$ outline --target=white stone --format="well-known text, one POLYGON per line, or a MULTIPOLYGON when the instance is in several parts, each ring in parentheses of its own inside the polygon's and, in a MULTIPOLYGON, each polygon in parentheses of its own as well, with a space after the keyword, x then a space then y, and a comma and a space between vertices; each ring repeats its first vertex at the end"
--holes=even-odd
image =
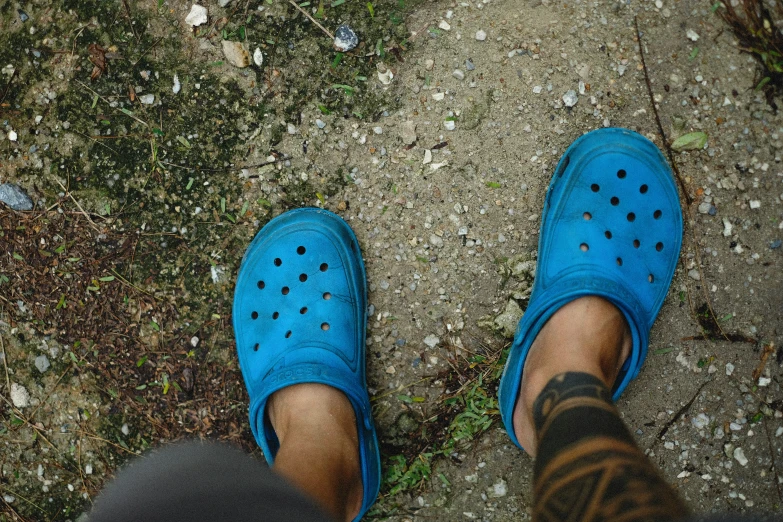
POLYGON ((383 130, 382 127, 378 126, 377 126, 373 128, 373 132, 377 135, 379 135, 383 134, 383 130))
POLYGON ((260 48, 256 48, 253 54, 253 60, 256 65, 260 67, 263 63, 263 53, 260 48))
POLYGON ((458 69, 455 69, 452 74, 453 77, 461 81, 465 79, 465 74, 462 70, 458 69))
POLYGON ((88 463, 85 467, 85 472, 87 475, 91 475, 93 472, 93 468, 92 464, 88 463))
POLYGON ((699 40, 700 36, 693 30, 689 28, 686 32, 686 36, 691 40, 695 42, 699 40))
POLYGON ((735 369, 735 365, 734 365, 731 363, 727 363, 725 367, 725 371, 727 376, 731 376, 733 373, 735 369))
POLYGON ((152 94, 147 94, 139 96, 139 101, 143 104, 147 105, 151 105, 153 104, 155 100, 155 96, 152 94))
POLYGON ((181 89, 181 85, 177 74, 175 74, 173 78, 173 82, 172 91, 175 94, 179 93, 181 89))
POLYGON ((432 153, 430 149, 425 149, 424 154, 424 158, 422 164, 426 165, 432 162, 432 153))
POLYGON ((10 394, 13 405, 18 408, 22 408, 26 407, 30 405, 30 397, 29 393, 25 387, 16 383, 12 383, 11 386, 10 394))
POLYGON ((444 20, 442 20, 439 24, 439 28, 445 31, 449 31, 451 28, 450 24, 444 20))
POLYGON ((742 467, 747 466, 748 462, 748 460, 745 455, 744 450, 740 447, 738 447, 734 449, 733 456, 742 467))
POLYGON ((225 7, 233 0, 218 0, 218 5, 221 7, 225 7))
POLYGON ((752 209, 757 209, 761 207, 761 202, 758 200, 750 200, 749 203, 749 207, 752 209))
POLYGON ((197 347, 197 344, 198 346, 200 340, 197 336, 193 336, 190 340, 190 343, 193 348, 197 347))
POLYGON ((432 98, 436 101, 442 101, 445 97, 445 93, 440 92, 438 93, 434 93, 432 94, 432 98))
POLYGON ((201 25, 207 22, 208 18, 207 8, 197 4, 193 4, 189 13, 185 19, 185 23, 193 27, 201 25))
POLYGON ((432 234, 429 239, 429 244, 433 247, 439 248, 443 247, 444 243, 443 239, 439 236, 434 234, 432 234))
POLYGON ((7 135, 9 140, 13 142, 16 142, 18 137, 17 133, 13 130, 10 130, 7 135))
POLYGON ((723 234, 724 237, 730 237, 732 233, 733 227, 732 223, 728 220, 730 219, 724 217, 722 220, 723 222, 724 227, 723 234))
POLYGON ((449 131, 451 131, 455 130, 456 126, 454 121, 452 120, 447 120, 445 121, 444 122, 444 128, 449 131))
POLYGON ((394 74, 384 63, 380 62, 376 64, 377 74, 379 81, 384 85, 388 85, 393 81, 394 74))
POLYGON ((538 85, 533 87, 532 92, 535 94, 540 94, 542 91, 542 86, 538 85))
POLYGON ((566 107, 572 107, 576 105, 578 101, 578 96, 574 90, 569 90, 563 95, 562 99, 566 107))
POLYGON ((126 436, 129 435, 130 431, 128 426, 127 424, 123 424, 121 428, 121 432, 126 436))
POLYGON ((691 419, 691 422, 696 429, 702 429, 708 426, 710 421, 709 417, 705 413, 701 413, 691 419))
POLYGON ((783 427, 779 427, 776 431, 775 436, 778 437, 782 436, 783 434, 783 427))
POLYGON ((430 59, 426 59, 428 60, 425 60, 425 69, 429 71, 433 70, 434 66, 434 60, 430 59))
POLYGON ((288 134, 293 135, 295 135, 297 132, 297 128, 292 123, 288 123, 287 126, 287 130, 288 134))
POLYGON ((507 495, 508 491, 507 483, 501 478, 492 487, 488 489, 487 493, 489 497, 494 498, 498 498, 503 497, 507 495))
POLYGON ((433 348, 438 345, 440 341, 439 337, 433 334, 431 334, 426 337, 425 336, 424 342, 428 347, 433 348))
POLYGON ((482 30, 478 30, 475 35, 475 39, 479 41, 484 41, 486 40, 487 36, 486 32, 482 30))
POLYGON ((758 386, 760 387, 764 387, 768 386, 771 382, 771 378, 761 376, 758 381, 758 386))

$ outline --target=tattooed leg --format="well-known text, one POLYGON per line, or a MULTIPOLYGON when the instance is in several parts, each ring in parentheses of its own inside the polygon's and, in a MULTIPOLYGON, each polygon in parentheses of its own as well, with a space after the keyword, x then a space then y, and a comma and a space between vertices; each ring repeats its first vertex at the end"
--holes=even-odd
POLYGON ((538 453, 534 473, 534 521, 653 521, 678 519, 688 515, 682 502, 636 445, 611 401, 611 392, 600 379, 586 373, 569 372, 558 375, 551 379, 535 402, 533 412, 538 441, 538 453))

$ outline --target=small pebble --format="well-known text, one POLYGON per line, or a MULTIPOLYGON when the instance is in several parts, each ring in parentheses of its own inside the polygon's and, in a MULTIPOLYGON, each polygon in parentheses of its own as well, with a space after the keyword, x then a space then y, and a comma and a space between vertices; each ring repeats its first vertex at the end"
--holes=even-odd
POLYGON ((440 341, 439 337, 433 334, 431 334, 426 337, 425 336, 424 342, 428 347, 433 348, 438 345, 440 341))
POLYGON ((486 32, 482 30, 478 30, 475 35, 475 39, 478 41, 485 41, 487 37, 487 36, 486 32))
POLYGON ((41 355, 35 358, 35 365, 39 372, 44 373, 49 369, 50 363, 46 355, 41 355))
POLYGON ((358 45, 359 41, 358 37, 352 28, 345 24, 338 26, 335 32, 334 47, 337 50, 341 52, 347 52, 353 49, 358 45))
POLYGON ((748 460, 745 455, 744 450, 740 447, 736 447, 733 452, 733 456, 742 467, 747 466, 748 462, 748 460))
POLYGON ((572 107, 576 105, 578 101, 577 93, 573 90, 569 90, 563 95, 562 99, 566 107, 572 107))
POLYGON ((471 60, 470 59, 466 59, 465 64, 466 70, 471 71, 475 70, 475 66, 471 60))
POLYGON ((143 104, 149 105, 153 104, 155 100, 155 96, 152 94, 147 94, 145 95, 139 96, 139 101, 143 104))
POLYGON ((465 74, 462 70, 458 69, 457 69, 453 71, 452 76, 457 79, 461 81, 465 79, 465 74))
POLYGON ((326 123, 319 119, 316 119, 315 124, 316 122, 316 126, 320 129, 324 129, 326 125, 326 123))
POLYGON ((444 122, 444 128, 449 131, 451 131, 455 130, 456 126, 454 121, 452 120, 447 120, 445 121, 444 122))

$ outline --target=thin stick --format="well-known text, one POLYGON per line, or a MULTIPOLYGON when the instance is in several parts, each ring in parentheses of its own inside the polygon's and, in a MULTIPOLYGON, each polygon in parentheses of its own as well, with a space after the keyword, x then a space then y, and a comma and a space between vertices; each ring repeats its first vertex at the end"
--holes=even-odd
POLYGON ((81 212, 93 226, 97 232, 101 232, 97 225, 90 217, 83 208, 64 185, 57 180, 58 185, 65 191, 66 195, 70 197, 70 199, 74 202, 81 212))
POLYGON ((5 369, 6 384, 8 392, 9 394, 10 392, 10 382, 8 370, 7 366, 6 353, 4 348, 4 344, 2 336, 0 334, 0 348, 2 348, 3 360, 4 365, 5 369))
POLYGON ((312 22, 324 32, 331 40, 335 40, 335 36, 325 28, 309 14, 297 4, 293 0, 289 0, 289 3, 308 18, 312 22))
POLYGON ((683 180, 676 163, 675 163, 672 150, 669 144, 661 122, 660 118, 654 98, 648 71, 645 60, 641 35, 638 24, 638 19, 635 15, 634 21, 637 38, 639 44, 640 54, 645 79, 648 93, 659 131, 671 165, 681 189, 684 198, 688 207, 692 203, 692 199, 687 191, 683 180))

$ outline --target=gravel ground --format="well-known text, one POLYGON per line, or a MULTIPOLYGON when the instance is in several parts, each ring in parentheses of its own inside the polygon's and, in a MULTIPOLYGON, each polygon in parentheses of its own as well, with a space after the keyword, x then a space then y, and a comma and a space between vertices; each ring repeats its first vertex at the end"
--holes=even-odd
MULTIPOLYGON (((476 2, 435 2, 413 8, 405 20, 407 50, 398 58, 372 62, 364 89, 371 98, 360 119, 347 112, 319 110, 319 101, 276 113, 254 134, 252 120, 237 108, 236 115, 246 123, 224 161, 237 168, 209 179, 233 187, 228 203, 235 213, 243 202, 266 202, 236 228, 235 242, 214 251, 200 283, 211 293, 229 294, 242 245, 270 216, 294 205, 319 205, 341 214, 356 231, 364 253, 370 286, 369 379, 385 454, 432 451, 411 443, 439 412, 442 399, 476 383, 470 369, 478 353, 489 362, 487 392, 494 395, 496 380, 489 379, 523 309, 534 273, 540 210, 552 169, 567 146, 582 133, 605 126, 631 127, 663 147, 647 89, 634 22, 637 15, 652 89, 668 140, 694 131, 707 134, 704 148, 674 154, 690 204, 683 201, 686 225, 680 265, 652 335, 647 366, 618 403, 627 424, 649 455, 695 512, 778 513, 783 501, 783 481, 777 468, 783 461, 783 400, 779 346, 783 340, 783 165, 783 121, 753 89, 757 64, 739 49, 708 1, 624 1, 484 0, 476 2), (279 129, 270 165, 256 166, 269 156, 274 128, 279 129)), ((108 444, 81 451, 82 438, 49 436, 78 417, 81 432, 99 435, 98 417, 125 410, 89 385, 78 388, 67 367, 67 348, 20 320, 0 323, 13 383, 25 385, 3 387, 4 396, 40 426, 32 429, 6 408, 4 415, 2 482, 9 521, 28 496, 57 504, 70 494, 89 496, 101 483, 84 475, 111 473, 124 449, 105 456, 108 444), (47 465, 46 447, 35 434, 50 438, 80 471, 63 480, 47 465), (41 354, 58 367, 40 373, 41 354), (56 387, 63 374, 71 387, 56 387)), ((530 517, 532 461, 510 444, 491 405, 485 412, 495 424, 468 443, 461 441, 434 462, 431 480, 383 499, 377 515, 392 520, 516 520, 530 517)), ((17 168, 21 161, 6 125, 0 137, 7 170, 0 178, 35 191, 31 176, 17 168)), ((219 330, 216 350, 237 378, 229 331, 219 330)), ((225 68, 224 73, 250 93, 261 72, 225 68)), ((220 58, 219 51, 191 41, 190 61, 220 58)), ((133 451, 184 435, 176 432, 134 439, 133 451)), ((172 17, 182 23, 190 5, 171 4, 172 17)), ((252 447, 245 419, 235 440, 252 447)), ((121 414, 111 433, 143 429, 124 426, 121 414)), ((151 221, 153 231, 167 231, 171 223, 151 221)), ((435 439, 455 437, 441 425, 435 439)), ((207 210, 228 204, 213 196, 207 210)), ((210 132, 212 127, 197 120, 195 131, 210 132)), ((62 512, 53 519, 75 518, 76 512, 62 512)), ((76 87, 53 83, 61 94, 76 87)), ((46 142, 74 139, 54 134, 46 142)), ((188 320, 184 312, 171 329, 188 320)))

